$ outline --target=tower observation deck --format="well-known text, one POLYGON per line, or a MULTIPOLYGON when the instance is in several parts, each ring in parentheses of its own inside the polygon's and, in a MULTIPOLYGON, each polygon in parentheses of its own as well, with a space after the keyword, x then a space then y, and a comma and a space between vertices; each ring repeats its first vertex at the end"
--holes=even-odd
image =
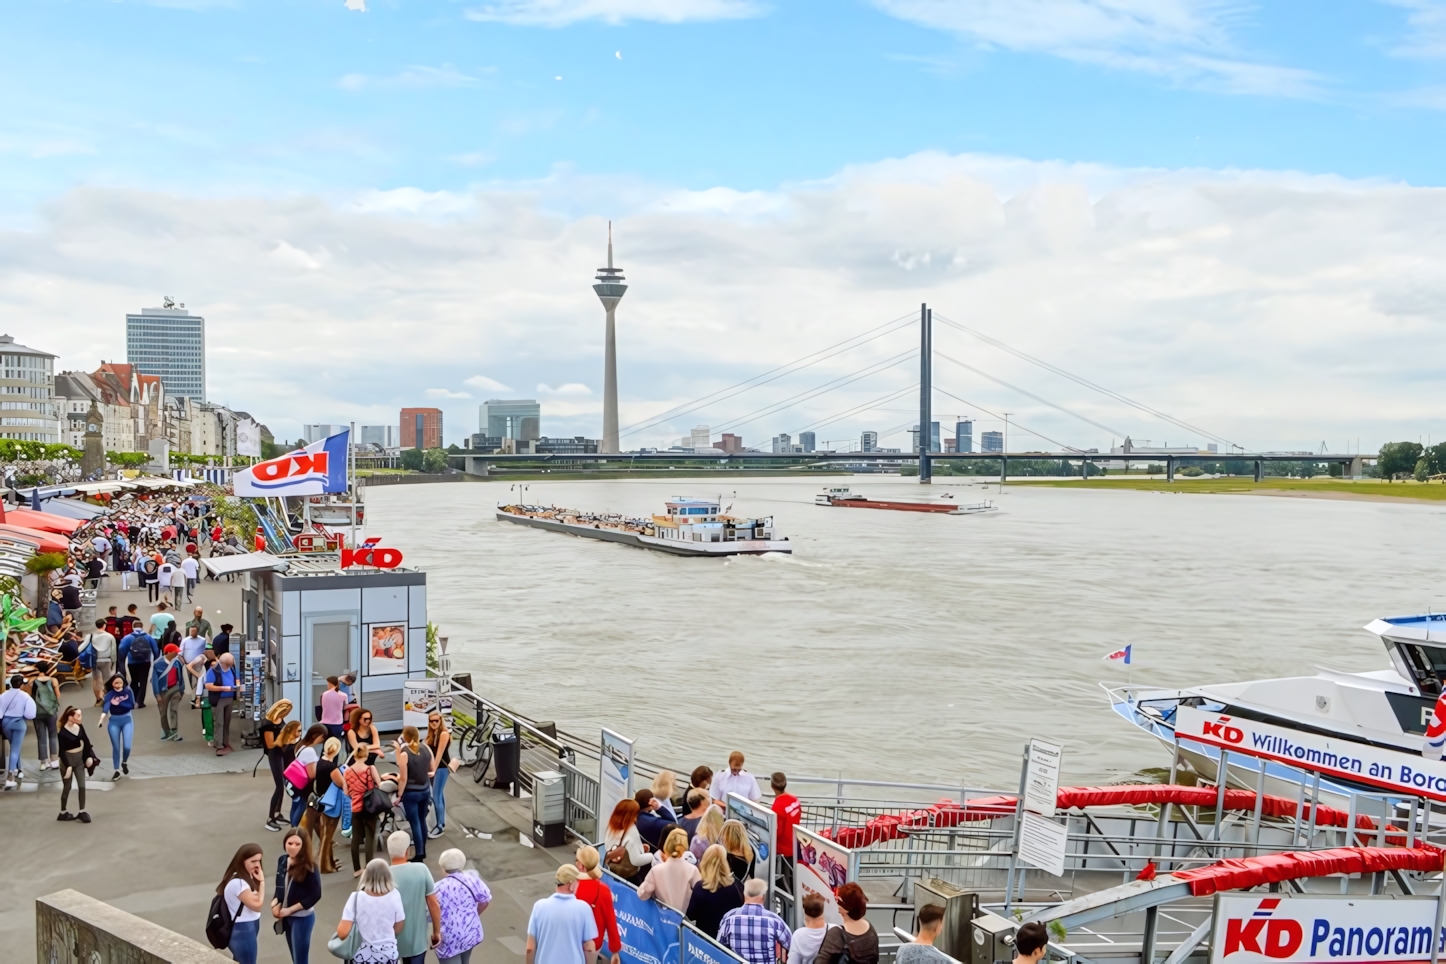
POLYGON ((618 417, 615 310, 628 288, 622 270, 614 267, 611 223, 609 221, 607 255, 607 266, 598 269, 593 287, 605 310, 606 316, 603 430, 600 449, 601 453, 616 453, 620 451, 618 417))

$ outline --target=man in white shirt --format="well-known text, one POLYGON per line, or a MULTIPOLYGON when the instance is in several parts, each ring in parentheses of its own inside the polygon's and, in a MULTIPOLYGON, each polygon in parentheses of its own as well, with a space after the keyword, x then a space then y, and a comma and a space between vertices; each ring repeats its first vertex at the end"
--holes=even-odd
POLYGON ((199 566, 195 557, 188 555, 182 562, 181 567, 184 574, 187 600, 191 602, 198 578, 199 566))
POLYGON ((735 750, 730 755, 727 770, 714 775, 710 788, 714 801, 726 809, 726 798, 729 793, 735 793, 757 803, 762 797, 756 779, 744 767, 745 758, 743 753, 735 750))
POLYGON ((115 671, 115 659, 117 642, 114 635, 105 630, 106 622, 103 618, 95 621, 95 630, 86 637, 85 641, 94 651, 94 660, 92 672, 92 687, 97 707, 102 704, 103 687, 115 671))

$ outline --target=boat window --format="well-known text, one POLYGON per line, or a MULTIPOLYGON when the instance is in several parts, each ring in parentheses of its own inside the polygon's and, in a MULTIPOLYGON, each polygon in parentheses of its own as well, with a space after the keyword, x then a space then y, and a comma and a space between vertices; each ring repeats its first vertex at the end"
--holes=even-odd
POLYGON ((1399 643, 1399 650, 1411 672, 1417 686, 1423 695, 1432 696, 1439 696, 1442 690, 1442 680, 1446 678, 1446 648, 1410 643, 1399 643))

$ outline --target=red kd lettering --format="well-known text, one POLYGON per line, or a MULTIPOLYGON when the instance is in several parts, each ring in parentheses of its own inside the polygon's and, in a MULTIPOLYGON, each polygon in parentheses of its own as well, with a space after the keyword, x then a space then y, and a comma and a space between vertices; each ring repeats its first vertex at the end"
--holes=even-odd
POLYGON ((328 465, 328 454, 324 450, 310 454, 298 454, 294 456, 295 467, 290 474, 297 475, 312 473, 326 474, 328 465))
POLYGON ((1256 953, 1262 953, 1259 940, 1266 923, 1265 919, 1254 919, 1246 921, 1239 919, 1228 919, 1225 949, 1225 957, 1240 950, 1256 953))
POLYGON ((283 457, 278 459, 256 464, 252 470, 254 477, 261 481, 276 481, 286 477, 289 473, 290 457, 283 457))
POLYGON ((1300 947, 1303 941, 1303 929, 1298 921, 1287 918, 1270 920, 1267 926, 1264 954, 1269 957, 1278 959, 1292 957, 1300 947))
POLYGON ((1203 735, 1219 737, 1223 737, 1222 731, 1222 724, 1206 721, 1202 723, 1203 735))
POLYGON ((379 548, 372 551, 371 555, 373 560, 371 564, 377 567, 388 569, 397 567, 402 562, 402 553, 398 550, 391 548, 379 548))
POLYGON ((1225 740, 1232 743, 1240 743, 1243 739, 1243 733, 1239 728, 1226 726, 1224 729, 1223 735, 1225 740))

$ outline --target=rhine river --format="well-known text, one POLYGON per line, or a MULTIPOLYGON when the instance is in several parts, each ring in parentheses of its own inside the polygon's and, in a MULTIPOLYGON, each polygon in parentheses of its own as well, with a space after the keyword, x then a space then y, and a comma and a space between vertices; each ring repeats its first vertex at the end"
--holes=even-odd
MULTIPOLYGON (((1015 788, 1022 745, 1033 735, 1065 744, 1063 779, 1069 784, 1099 783, 1168 764, 1168 753, 1111 712, 1099 684, 1125 682, 1127 669, 1101 657, 1130 643, 1133 682, 1169 686, 1312 673, 1317 665, 1360 672, 1389 666, 1383 646, 1360 628, 1377 616, 1446 608, 1440 565, 1446 506, 1225 495, 1190 495, 990 486, 998 513, 961 517, 821 507, 811 503, 825 481, 881 497, 917 498, 930 491, 896 478, 729 480, 722 496, 738 515, 773 515, 794 546, 794 555, 712 560, 682 558, 496 522, 493 507, 512 498, 506 482, 368 488, 368 530, 428 573, 430 617, 449 638, 456 672, 471 672, 478 691, 527 715, 595 736, 602 724, 636 740, 638 756, 688 770, 702 762, 718 770, 732 747, 744 750, 751 771, 1015 788)), ((532 482, 525 501, 642 515, 660 511, 667 496, 714 496, 719 481, 532 482)), ((935 484, 971 503, 987 496, 980 485, 935 484)))

